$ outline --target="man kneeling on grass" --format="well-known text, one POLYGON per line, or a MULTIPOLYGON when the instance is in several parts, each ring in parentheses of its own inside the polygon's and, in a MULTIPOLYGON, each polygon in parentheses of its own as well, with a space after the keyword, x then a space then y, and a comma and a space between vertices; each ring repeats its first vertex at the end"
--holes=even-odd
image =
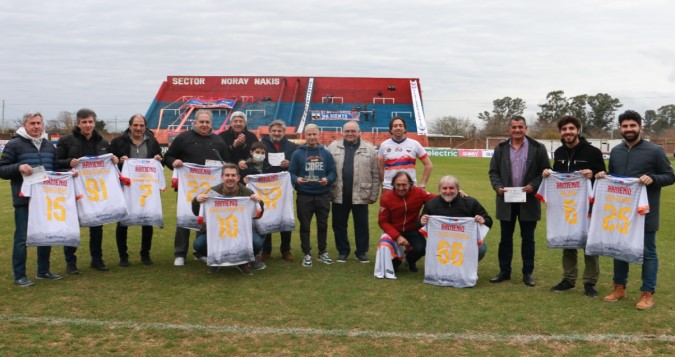
MULTIPOLYGON (((212 191, 224 197, 249 197, 254 201, 260 204, 261 208, 256 217, 256 219, 261 217, 263 212, 262 203, 259 197, 252 191, 239 182, 240 181, 239 168, 234 164, 226 163, 223 165, 222 178, 222 183, 213 187, 208 191, 212 191)), ((204 228, 192 245, 197 257, 201 260, 206 262, 207 258, 207 236, 206 231, 204 228)), ((266 268, 266 264, 257 258, 249 263, 240 264, 235 267, 244 275, 253 275, 253 270, 261 270, 266 268)), ((196 195, 192 202, 192 210, 195 215, 199 215, 200 211, 200 205, 205 202, 210 197, 208 192, 196 195)), ((251 237, 252 241, 254 255, 258 255, 262 248, 263 240, 256 232, 253 228, 251 237)))

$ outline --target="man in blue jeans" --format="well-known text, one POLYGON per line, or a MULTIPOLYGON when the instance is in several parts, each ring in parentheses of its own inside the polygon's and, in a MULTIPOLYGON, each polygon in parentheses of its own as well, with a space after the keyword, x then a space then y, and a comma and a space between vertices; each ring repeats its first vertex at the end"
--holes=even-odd
MULTIPOLYGON (((251 190, 240 183, 239 169, 235 164, 227 163, 223 165, 222 176, 222 183, 211 188, 210 191, 213 191, 225 197, 249 197, 253 200, 263 205, 259 197, 251 190)), ((258 255, 262 248, 264 240, 261 236, 256 233, 254 228, 252 234, 253 251, 257 259, 252 262, 239 265, 236 267, 243 275, 253 275, 252 269, 257 270, 261 270, 266 268, 266 264, 259 259, 258 255)), ((207 241, 206 232, 202 231, 198 235, 193 244, 196 256, 201 260, 205 260, 207 255, 207 241)), ((195 215, 199 215, 200 205, 208 199, 208 193, 203 193, 196 196, 192 202, 192 210, 195 215)), ((262 209, 259 214, 257 218, 262 217, 262 209)))
MULTIPOLYGON (((635 308, 642 310, 649 309, 654 305, 653 297, 657 283, 658 263, 656 248, 656 232, 659 227, 659 211, 661 187, 672 185, 675 181, 672 167, 662 148, 641 138, 642 119, 639 113, 628 110, 618 117, 620 131, 625 141, 614 147, 611 151, 608 169, 609 174, 616 176, 637 177, 646 186, 649 205, 649 213, 645 216, 644 237, 644 255, 642 269, 642 279, 641 294, 635 308)), ((625 298, 629 267, 629 262, 614 259, 613 291, 603 299, 607 302, 614 302, 625 298)), ((604 171, 596 174, 596 179, 603 179, 607 175, 604 171)))
MULTIPOLYGON (((27 113, 23 118, 22 127, 18 129, 14 138, 9 141, 4 150, 0 159, 0 177, 11 180, 12 199, 15 210, 15 228, 12 261, 15 284, 22 287, 27 287, 35 284, 26 275, 27 246, 26 248, 29 202, 28 198, 19 197, 23 180, 23 175, 28 176, 33 175, 33 169, 40 166, 49 171, 54 171, 56 159, 56 149, 49 141, 44 131, 43 116, 39 113, 27 113)), ((62 279, 62 276, 50 272, 50 257, 51 247, 47 246, 37 247, 37 279, 57 280, 62 279)))

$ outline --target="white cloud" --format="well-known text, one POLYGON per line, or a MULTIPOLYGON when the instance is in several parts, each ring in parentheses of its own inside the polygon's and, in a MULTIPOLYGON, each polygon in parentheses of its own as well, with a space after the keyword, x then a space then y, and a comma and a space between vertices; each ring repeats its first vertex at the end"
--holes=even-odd
POLYGON ((66 2, 41 1, 7 2, 0 4, 0 30, 4 33, 0 61, 0 98, 6 101, 6 118, 13 119, 30 110, 43 110, 48 119, 60 111, 91 107, 104 119, 125 118, 134 112, 145 112, 166 75, 278 75, 420 77, 428 118, 451 115, 473 118, 482 110, 491 110, 492 100, 506 96, 523 98, 528 104, 528 113, 533 116, 549 91, 563 89, 568 96, 605 92, 621 99, 625 106, 642 111, 675 102, 675 62, 670 38, 675 29, 670 18, 675 9, 671 1, 588 1, 574 0, 556 4, 538 1, 361 1, 321 2, 294 0, 275 2, 256 0, 244 2, 206 0, 185 2, 141 1, 92 2, 79 0, 66 2))

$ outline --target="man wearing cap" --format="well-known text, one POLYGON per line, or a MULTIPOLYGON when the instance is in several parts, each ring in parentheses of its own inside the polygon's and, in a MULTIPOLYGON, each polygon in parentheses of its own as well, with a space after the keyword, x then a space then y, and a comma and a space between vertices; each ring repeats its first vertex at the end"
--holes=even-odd
POLYGON ((259 141, 257 136, 246 128, 247 122, 246 114, 240 111, 236 111, 231 114, 230 119, 230 125, 228 129, 220 133, 219 135, 226 143, 230 153, 230 161, 238 165, 241 170, 246 168, 245 160, 251 157, 250 151, 252 143, 259 141))

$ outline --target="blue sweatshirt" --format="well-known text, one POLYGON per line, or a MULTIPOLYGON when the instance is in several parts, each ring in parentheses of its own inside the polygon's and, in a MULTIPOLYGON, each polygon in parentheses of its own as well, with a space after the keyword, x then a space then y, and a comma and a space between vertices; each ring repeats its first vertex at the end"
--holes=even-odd
POLYGON ((310 195, 317 195, 328 194, 330 191, 330 187, 337 178, 335 163, 331 153, 321 145, 314 147, 308 147, 306 144, 299 147, 293 154, 291 158, 288 171, 291 175, 292 182, 297 192, 310 195), (327 185, 323 186, 318 182, 309 182, 301 185, 297 184, 298 177, 308 178, 309 171, 313 171, 314 175, 319 179, 325 177, 328 181, 327 185))

